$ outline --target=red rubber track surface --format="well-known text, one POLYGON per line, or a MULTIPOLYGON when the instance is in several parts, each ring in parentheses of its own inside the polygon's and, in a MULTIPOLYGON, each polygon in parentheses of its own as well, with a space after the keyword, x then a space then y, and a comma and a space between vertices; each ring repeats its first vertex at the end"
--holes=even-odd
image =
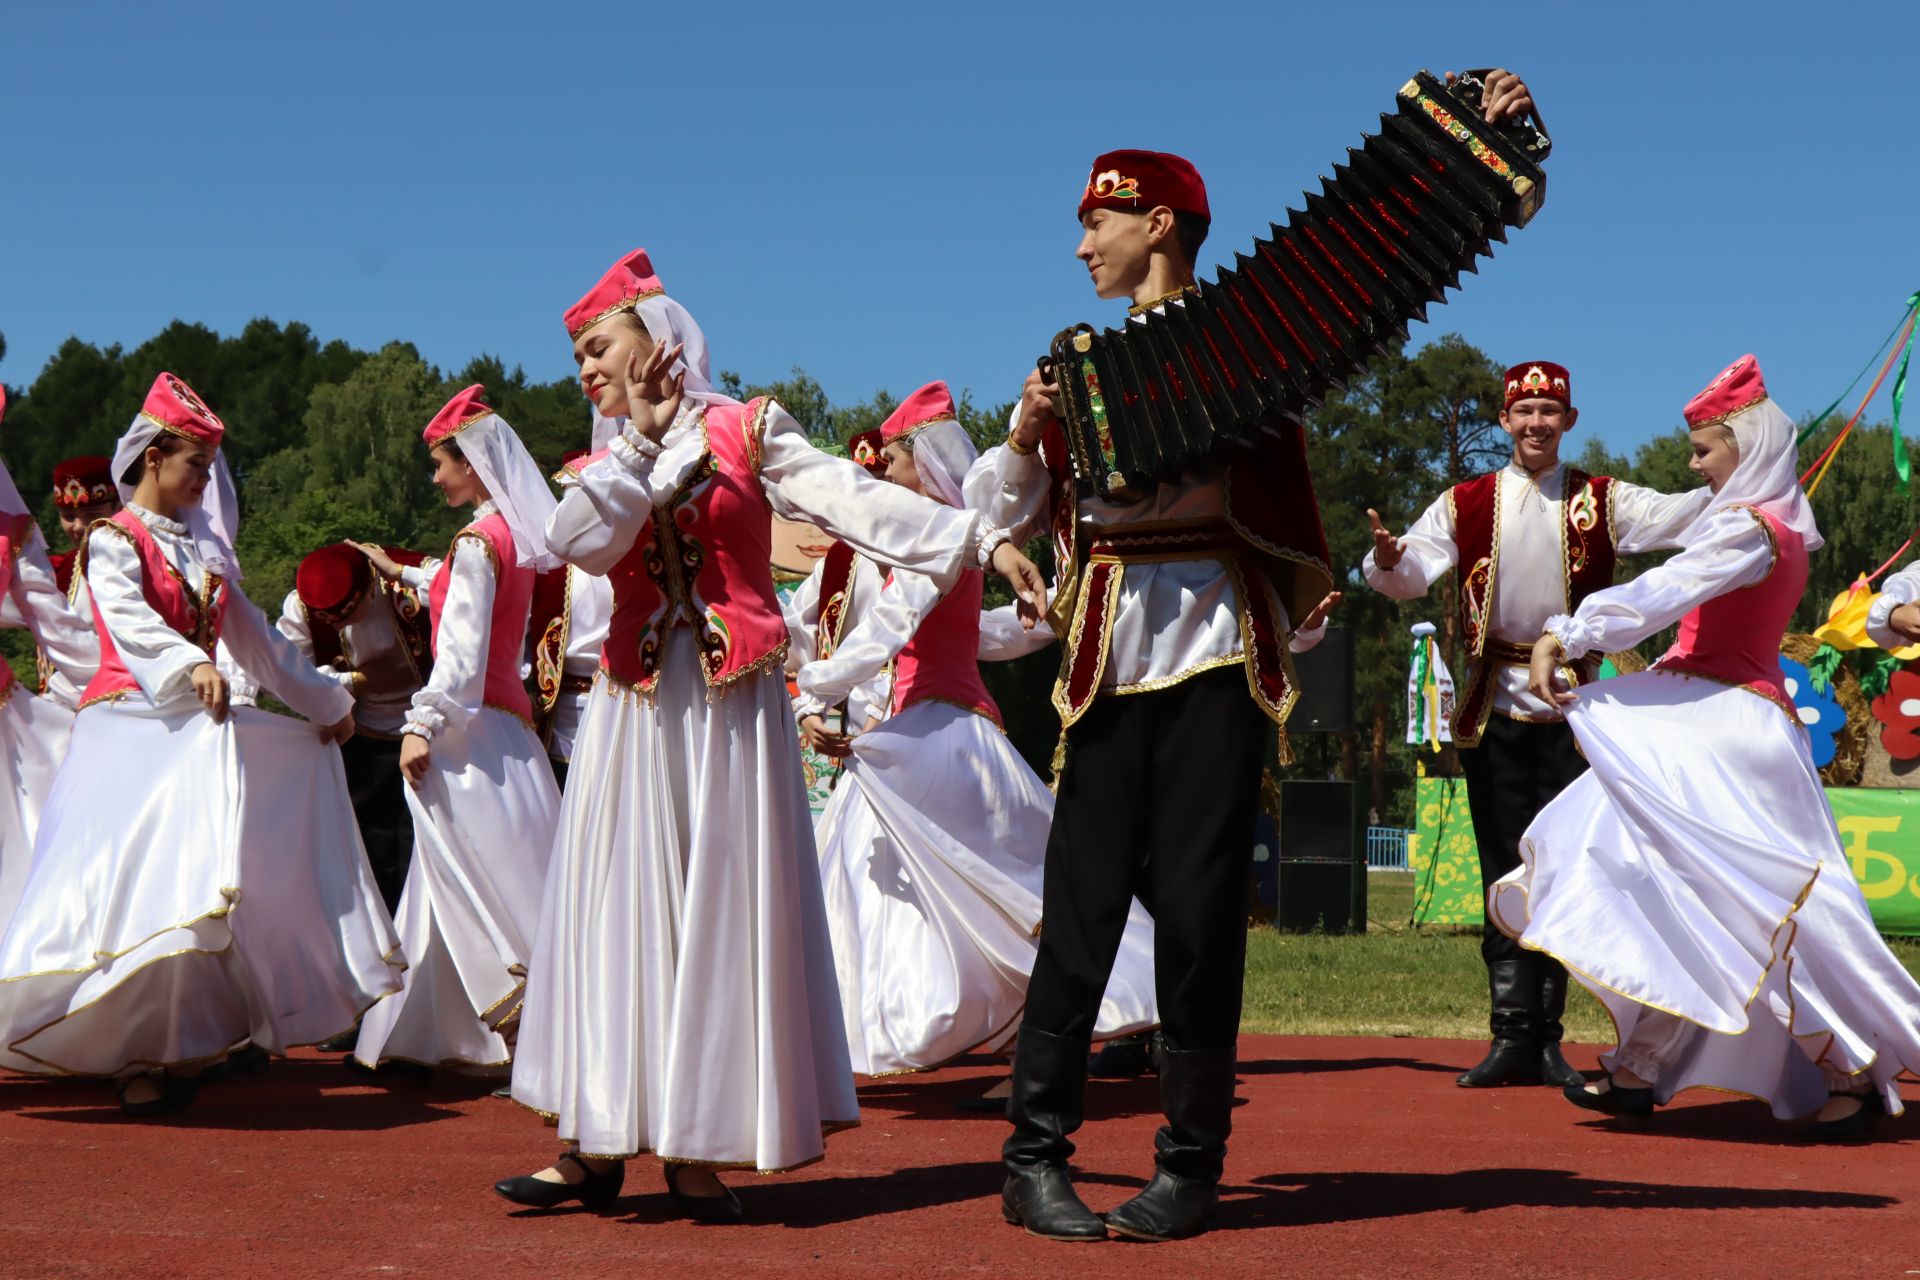
MULTIPOLYGON (((0 1077, 0 1275, 10 1277, 499 1277, 702 1276, 798 1272, 827 1276, 1032 1275, 1266 1277, 1628 1277, 1895 1276, 1920 1272, 1920 1116, 1888 1120, 1865 1145, 1806 1147, 1754 1101, 1696 1093, 1634 1133, 1574 1108, 1545 1087, 1468 1092, 1452 1082, 1484 1047, 1456 1041, 1244 1037, 1235 1127, 1217 1228, 1198 1240, 1160 1245, 1046 1243, 1000 1221, 997 1154, 1005 1123, 949 1109, 1002 1074, 991 1060, 863 1086, 863 1127, 831 1138, 826 1162, 786 1176, 728 1175, 751 1215, 746 1225, 704 1228, 677 1218, 653 1160, 631 1162, 626 1195, 610 1213, 517 1211, 490 1191, 495 1178, 540 1167, 558 1148, 539 1118, 468 1081, 374 1083, 311 1053, 205 1089, 190 1112, 168 1120, 124 1121, 101 1083, 0 1077)), ((1157 1094, 1150 1080, 1094 1083, 1076 1165, 1078 1186, 1096 1212, 1114 1207, 1149 1176, 1157 1094)), ((1592 1069, 1595 1050, 1574 1048, 1574 1064, 1592 1069)))

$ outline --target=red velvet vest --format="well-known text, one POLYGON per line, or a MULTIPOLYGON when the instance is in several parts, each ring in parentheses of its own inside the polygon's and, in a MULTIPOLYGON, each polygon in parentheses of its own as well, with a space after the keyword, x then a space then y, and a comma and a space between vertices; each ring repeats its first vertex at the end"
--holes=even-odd
POLYGON ((1258 444, 1235 451, 1224 467, 1225 515, 1203 528, 1129 530, 1124 524, 1099 532, 1091 542, 1078 517, 1078 495, 1064 431, 1056 421, 1047 428, 1039 448, 1051 478, 1052 533, 1057 569, 1049 620, 1061 642, 1062 665, 1052 698, 1065 730, 1087 712, 1099 691, 1112 622, 1117 562, 1188 557, 1201 550, 1221 562, 1233 577, 1239 605, 1249 691, 1262 711, 1283 727, 1298 696, 1288 636, 1333 587, 1329 555, 1309 469, 1303 430, 1291 420, 1279 434, 1263 434, 1258 444))
POLYGON ((483 704, 532 723, 532 707, 520 673, 535 577, 533 569, 518 564, 512 535, 504 517, 495 511, 456 534, 447 556, 429 586, 429 606, 435 655, 456 552, 462 540, 476 541, 491 559, 496 579, 489 629, 483 704))
MULTIPOLYGON (((131 540, 141 561, 143 598, 165 624, 186 637, 207 653, 210 663, 217 646, 227 598, 224 582, 218 574, 208 572, 204 599, 191 590, 143 522, 130 511, 124 509, 107 519, 95 522, 87 532, 89 542, 94 532, 105 529, 131 540)), ((100 646, 101 666, 83 692, 80 707, 124 697, 140 688, 119 655, 106 625, 96 608, 94 623, 100 646)), ((86 556, 83 548, 79 573, 86 573, 86 556)))
POLYGON ((1802 538, 1759 507, 1741 507, 1757 521, 1772 546, 1774 557, 1768 576, 1757 582, 1716 597, 1688 613, 1681 621, 1676 642, 1655 664, 1661 670, 1697 674, 1747 687, 1783 705, 1797 719, 1779 662, 1779 646, 1805 589, 1808 573, 1808 555, 1802 538))
POLYGON ((688 626, 697 640, 705 685, 719 691, 764 669, 779 667, 785 658, 789 635, 772 579, 771 508, 760 483, 761 443, 768 400, 759 398, 744 406, 710 405, 700 424, 706 450, 672 497, 656 507, 627 554, 607 576, 613 588, 613 608, 602 663, 610 677, 649 694, 657 687, 666 642, 675 626, 688 626))
POLYGON ((980 570, 966 570, 955 588, 947 593, 923 621, 895 658, 892 706, 894 715, 919 702, 940 701, 952 703, 1002 724, 1000 713, 984 684, 978 664, 979 622, 985 580, 980 570))
MULTIPOLYGON (((1490 640, 1495 579, 1498 567, 1500 506, 1498 496, 1504 468, 1458 484, 1447 492, 1458 557, 1460 633, 1473 667, 1458 703, 1452 727, 1453 743, 1464 748, 1478 744, 1493 706, 1493 673, 1498 665, 1530 662, 1531 652, 1490 640)), ((1591 593, 1612 585, 1616 564, 1611 477, 1594 477, 1568 466, 1562 480, 1564 522, 1561 533, 1566 612, 1571 613, 1591 593)), ((1597 670, 1598 654, 1588 666, 1597 670)))
POLYGON ((819 592, 815 642, 815 657, 822 659, 832 656, 844 632, 858 563, 857 554, 848 543, 836 541, 823 559, 819 592))

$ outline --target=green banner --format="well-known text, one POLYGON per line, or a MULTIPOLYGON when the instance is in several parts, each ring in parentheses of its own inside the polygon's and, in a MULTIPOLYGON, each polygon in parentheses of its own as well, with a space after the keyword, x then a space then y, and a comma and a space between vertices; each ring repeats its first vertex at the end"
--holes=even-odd
MULTIPOLYGON (((1877 925, 1884 935, 1920 935, 1920 790, 1828 789, 1827 793, 1845 851, 1877 925)), ((1417 826, 1409 841, 1409 861, 1415 878, 1414 923, 1480 925, 1484 918, 1484 900, 1465 787, 1463 779, 1428 777, 1417 782, 1417 826)))

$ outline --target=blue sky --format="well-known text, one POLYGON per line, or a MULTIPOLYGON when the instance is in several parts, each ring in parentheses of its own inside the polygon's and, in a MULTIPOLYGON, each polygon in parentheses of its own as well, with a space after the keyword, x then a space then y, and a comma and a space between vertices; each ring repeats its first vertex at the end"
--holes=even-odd
POLYGON ((228 332, 261 314, 364 346, 406 337, 443 368, 492 352, 543 380, 572 372, 559 314, 620 253, 646 245, 670 290, 702 320, 719 365, 761 380, 803 365, 841 402, 943 376, 984 403, 1010 398, 1054 332, 1077 320, 1115 321, 1074 260, 1073 208, 1091 156, 1106 147, 1141 146, 1186 153, 1207 177, 1216 221, 1207 252, 1225 257, 1274 219, 1370 125, 1411 70, 1503 64, 1527 75, 1556 139, 1545 211, 1414 336, 1459 331, 1500 359, 1556 358, 1572 367, 1583 426, 1622 449, 1673 426, 1687 397, 1735 356, 1756 351, 1782 404, 1809 412, 1838 394, 1919 287, 1912 63, 1920 6, 1890 3, 1314 4, 663 5, 629 4, 13 5, 0 22, 6 192, 0 203, 0 378, 25 385, 66 337, 131 345, 178 316, 228 332))

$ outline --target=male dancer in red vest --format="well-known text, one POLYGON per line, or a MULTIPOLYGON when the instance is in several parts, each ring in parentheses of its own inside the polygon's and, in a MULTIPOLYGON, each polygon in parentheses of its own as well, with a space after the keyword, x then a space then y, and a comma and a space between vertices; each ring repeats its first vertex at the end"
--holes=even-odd
MULTIPOLYGON (((1506 373, 1501 424, 1514 441, 1509 465, 1454 486, 1427 508, 1403 538, 1393 538, 1370 509, 1375 545, 1362 564, 1369 585, 1395 599, 1419 598, 1448 569, 1459 570, 1459 627, 1470 665, 1452 724, 1453 741, 1460 750, 1485 886, 1519 865, 1518 840, 1541 808, 1586 768, 1559 708, 1538 700, 1527 688, 1531 646, 1550 616, 1571 612, 1587 594, 1612 584, 1616 555, 1666 549, 1707 504, 1705 488, 1673 496, 1561 465, 1560 442, 1577 421, 1567 369, 1557 363, 1538 361, 1516 365, 1506 373)), ((1541 1082, 1558 1088, 1583 1081, 1559 1051, 1568 976, 1557 960, 1521 947, 1489 922, 1484 926, 1482 952, 1490 976, 1492 1045, 1484 1060, 1457 1079, 1464 1088, 1541 1082)), ((1573 675, 1590 680, 1597 670, 1597 656, 1573 675)))

